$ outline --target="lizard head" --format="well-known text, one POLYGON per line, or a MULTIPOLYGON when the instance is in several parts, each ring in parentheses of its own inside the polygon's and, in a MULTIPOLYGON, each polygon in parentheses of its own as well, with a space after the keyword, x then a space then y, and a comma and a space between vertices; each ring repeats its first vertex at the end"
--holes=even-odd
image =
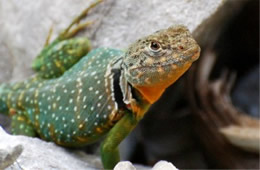
POLYGON ((129 47, 123 59, 123 67, 127 81, 134 87, 151 103, 157 100, 165 89, 179 78, 191 65, 195 60, 197 60, 200 54, 200 47, 192 37, 188 29, 184 26, 172 26, 167 29, 158 31, 148 36, 138 40, 129 47))

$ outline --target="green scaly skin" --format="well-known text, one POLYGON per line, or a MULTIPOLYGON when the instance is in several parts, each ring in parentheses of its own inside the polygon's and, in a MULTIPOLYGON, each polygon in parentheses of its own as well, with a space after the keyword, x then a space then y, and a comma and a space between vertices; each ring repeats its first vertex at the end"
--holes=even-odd
POLYGON ((123 139, 132 131, 153 103, 159 98, 166 88, 177 80, 190 66, 199 56, 200 48, 192 37, 186 27, 182 26, 171 27, 167 29, 159 31, 149 36, 140 39, 131 45, 126 52, 120 50, 108 48, 98 48, 90 51, 90 41, 86 38, 72 38, 76 33, 91 23, 79 24, 80 20, 86 16, 89 10, 101 2, 100 0, 92 4, 77 17, 53 42, 49 44, 49 35, 47 39, 45 47, 33 63, 33 68, 38 74, 24 81, 11 84, 4 84, 0 85, 0 109, 1 113, 9 114, 12 119, 12 133, 17 135, 38 136, 45 140, 54 142, 60 145, 74 147, 83 146, 94 142, 106 135, 101 147, 101 156, 104 168, 109 169, 113 168, 120 159, 119 157, 118 146, 123 139), (71 27, 78 24, 73 30, 71 27))

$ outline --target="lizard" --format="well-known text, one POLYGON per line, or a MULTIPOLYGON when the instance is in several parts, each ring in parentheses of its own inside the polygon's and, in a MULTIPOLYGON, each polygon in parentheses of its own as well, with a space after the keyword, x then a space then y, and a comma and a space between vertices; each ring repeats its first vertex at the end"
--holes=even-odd
POLYGON ((103 0, 98 0, 85 9, 80 15, 76 17, 68 27, 61 32, 53 42, 49 43, 50 35, 50 31, 46 41, 45 46, 33 62, 32 67, 35 70, 36 74, 26 80, 13 83, 4 83, 0 85, 0 112, 11 116, 11 127, 13 135, 24 135, 34 137, 39 137, 47 141, 51 141, 61 146, 74 147, 84 146, 104 138, 100 146, 101 154, 101 160, 105 169, 112 169, 120 160, 118 146, 121 142, 136 126, 143 117, 153 103, 157 101, 166 89, 188 70, 192 63, 198 59, 200 54, 200 48, 188 29, 182 25, 171 26, 139 39, 133 43, 125 50, 102 47, 91 49, 91 45, 89 39, 84 37, 74 37, 77 33, 92 23, 90 22, 80 23, 81 20, 86 17, 90 10, 103 0))

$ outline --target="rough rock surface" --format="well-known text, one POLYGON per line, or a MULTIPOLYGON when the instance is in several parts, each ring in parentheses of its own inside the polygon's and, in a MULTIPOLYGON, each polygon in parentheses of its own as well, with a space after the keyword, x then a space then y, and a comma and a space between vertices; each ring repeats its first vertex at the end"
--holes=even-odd
POLYGON ((148 169, 153 170, 177 170, 177 169, 172 163, 165 161, 160 161, 156 163, 153 167, 154 168, 150 168, 138 165, 139 166, 135 165, 135 167, 131 162, 127 161, 123 161, 119 162, 115 167, 114 170, 150 170, 148 169))
POLYGON ((23 146, 19 144, 15 146, 10 147, 12 146, 5 146, 5 148, 2 148, 4 145, 0 147, 0 169, 4 169, 15 163, 17 158, 19 157, 23 150, 23 146))
POLYGON ((64 170, 75 169, 80 170, 87 169, 91 170, 92 169, 101 168, 102 166, 99 158, 91 155, 87 155, 82 152, 78 152, 67 150, 61 147, 56 146, 53 142, 46 142, 41 140, 37 138, 33 138, 24 136, 15 136, 7 134, 0 126, 0 169, 13 170, 25 169, 28 170, 43 169, 64 170), (13 164, 7 168, 8 163, 13 164), (6 165, 6 167, 3 166, 6 165))
MULTIPOLYGON (((212 15, 224 1, 222 0, 209 1, 203 0, 182 0, 184 1, 174 0, 170 1, 166 0, 130 0, 107 0, 93 11, 89 20, 96 20, 95 24, 79 36, 88 36, 92 41, 94 47, 102 46, 106 46, 118 48, 127 48, 128 45, 140 37, 151 33, 159 29, 166 28, 175 24, 184 24, 193 32, 201 23, 212 15)), ((0 82, 14 81, 21 80, 33 74, 30 67, 32 59, 35 58, 43 46, 49 30, 52 25, 54 29, 52 38, 57 36, 58 32, 70 23, 72 19, 76 15, 90 3, 89 2, 78 0, 68 0, 65 2, 61 0, 51 1, 53 0, 40 0, 36 1, 22 0, 12 0, 8 1, 0 1, 0 29, 0 82)), ((31 150, 24 147, 24 150, 12 168, 18 170, 20 165, 25 169, 33 169, 37 167, 39 169, 58 169, 57 166, 62 166, 66 169, 68 161, 70 165, 77 164, 74 166, 69 169, 85 169, 89 166, 92 167, 96 166, 96 157, 90 158, 90 155, 86 158, 73 153, 72 154, 65 150, 51 143, 45 143, 40 150, 38 145, 34 145, 34 142, 42 142, 41 140, 19 136, 14 138, 20 138, 16 140, 11 136, 4 138, 4 133, 0 133, 0 143, 8 144, 12 148, 18 146, 17 140, 22 143, 30 139, 31 150), (25 152, 31 153, 31 157, 22 157, 25 152)), ((97 167, 100 167, 100 163, 97 163, 97 167)), ((12 149, 9 152, 12 156, 12 149)))
MULTIPOLYGON (((0 125, 0 134, 1 138, 0 143, 0 170, 17 170, 21 169, 32 170, 38 169, 67 170, 73 169, 82 170, 86 169, 91 170, 102 169, 102 166, 100 160, 97 156, 89 155, 82 152, 69 150, 57 146, 53 143, 44 141, 37 138, 33 138, 24 136, 15 136, 7 134, 0 125)), ((139 165, 134 165, 128 161, 122 161, 116 165, 115 170, 148 170, 152 168, 139 165)), ((153 170, 174 170, 176 169, 171 163, 164 161, 159 161, 153 168, 153 170)))
POLYGON ((165 161, 160 161, 156 163, 152 169, 153 170, 177 170, 177 169, 172 163, 165 161))
MULTIPOLYGON (((174 24, 184 24, 192 31, 196 29, 201 23, 217 10, 218 7, 222 4, 223 0, 210 1, 200 0, 183 0, 185 1, 174 0, 170 1, 166 0, 130 0, 107 0, 92 12, 92 16, 90 20, 97 20, 96 24, 87 31, 90 34, 84 33, 90 37, 95 47, 100 46, 106 46, 118 48, 127 48, 128 45, 140 37, 151 33, 159 29, 166 28, 174 24)), ((0 81, 16 80, 20 80, 32 74, 30 67, 31 62, 43 47, 50 27, 53 26, 54 30, 53 37, 55 37, 78 13, 88 5, 90 1, 74 0, 68 0, 65 4, 63 0, 51 1, 53 0, 40 0, 36 1, 24 0, 12 0, 8 1, 0 1, 0 25, 1 29, 0 36, 0 70, 6 70, 1 72, 0 81)))

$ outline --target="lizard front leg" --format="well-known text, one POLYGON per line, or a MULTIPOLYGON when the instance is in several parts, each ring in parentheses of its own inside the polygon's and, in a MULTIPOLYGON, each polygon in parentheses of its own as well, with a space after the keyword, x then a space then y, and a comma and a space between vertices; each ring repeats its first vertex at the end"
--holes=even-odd
POLYGON ((38 77, 46 79, 55 78, 60 76, 69 69, 91 50, 91 46, 90 41, 86 38, 73 38, 78 32, 84 29, 88 26, 92 24, 92 22, 88 21, 80 25, 80 21, 86 17, 90 9, 91 9, 101 2, 103 0, 98 0, 93 3, 88 7, 78 16, 72 21, 67 28, 63 30, 53 42, 49 44, 50 36, 51 38, 52 28, 50 30, 45 43, 45 47, 43 49, 33 62, 32 67, 38 74, 38 77), (71 28, 75 25, 75 28, 71 28))
POLYGON ((103 142, 101 146, 101 157, 103 165, 105 169, 113 169, 116 164, 120 161, 119 150, 118 152, 118 147, 122 140, 135 128, 139 121, 135 117, 133 113, 127 112, 125 116, 120 120, 116 123, 116 124, 109 132, 106 138, 103 142))

